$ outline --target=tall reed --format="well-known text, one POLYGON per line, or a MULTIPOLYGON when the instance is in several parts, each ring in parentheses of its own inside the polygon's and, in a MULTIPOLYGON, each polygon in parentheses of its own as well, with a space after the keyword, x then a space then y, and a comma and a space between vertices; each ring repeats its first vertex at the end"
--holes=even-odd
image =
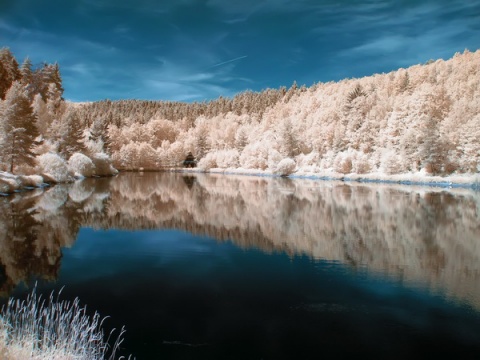
MULTIPOLYGON (((0 360, 22 360, 26 359, 41 360, 115 360, 117 351, 122 343, 125 329, 121 329, 117 337, 112 339, 115 330, 112 330, 106 339, 102 326, 105 318, 101 318, 97 312, 92 316, 87 315, 85 306, 81 306, 78 298, 72 301, 59 300, 61 290, 55 298, 52 291, 48 299, 37 296, 35 287, 26 300, 10 299, 0 312, 0 360), (111 338, 114 344, 109 345, 111 338)), ((123 355, 117 359, 124 359, 123 355)))

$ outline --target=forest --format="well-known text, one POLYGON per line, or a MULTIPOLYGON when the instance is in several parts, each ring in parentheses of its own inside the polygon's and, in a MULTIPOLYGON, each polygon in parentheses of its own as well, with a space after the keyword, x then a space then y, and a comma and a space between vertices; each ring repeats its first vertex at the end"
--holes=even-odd
POLYGON ((45 182, 68 182, 76 177, 113 175, 116 171, 111 165, 109 156, 101 151, 95 152, 86 146, 85 130, 76 112, 63 98, 63 88, 59 65, 43 63, 35 68, 28 57, 20 65, 8 48, 1 48, 0 53, 0 169, 0 192, 9 192, 23 186, 35 186, 45 182), (22 177, 15 177, 14 174, 27 175, 22 177))
POLYGON ((357 79, 345 79, 339 82, 317 83, 309 87, 294 85, 257 92, 247 90, 230 98, 222 97, 210 101, 187 103, 182 102, 130 100, 73 103, 64 100, 59 64, 43 64, 35 69, 28 58, 20 65, 7 47, 0 51, 0 135, 0 170, 18 174, 43 174, 62 182, 73 176, 88 176, 114 173, 110 163, 118 170, 158 170, 179 167, 188 152, 192 152, 198 161, 199 171, 262 173, 285 175, 354 176, 365 178, 434 177, 469 178, 480 171, 480 51, 457 53, 449 60, 441 59, 390 72, 357 79))

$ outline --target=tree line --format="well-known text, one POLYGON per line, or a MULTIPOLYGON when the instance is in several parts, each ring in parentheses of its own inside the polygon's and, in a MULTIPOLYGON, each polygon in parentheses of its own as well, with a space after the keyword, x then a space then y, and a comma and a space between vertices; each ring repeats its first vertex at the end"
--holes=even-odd
POLYGON ((295 162, 289 169, 298 173, 331 174, 374 174, 384 176, 404 174, 444 175, 478 173, 480 164, 480 85, 480 51, 472 52, 467 50, 447 60, 441 59, 382 74, 377 74, 359 79, 346 79, 338 82, 318 83, 308 88, 294 83, 290 88, 270 89, 259 92, 245 91, 231 98, 220 98, 208 102, 194 103, 130 100, 112 101, 108 100, 75 106, 76 111, 93 133, 99 133, 96 129, 103 129, 104 142, 117 167, 122 169, 159 168, 165 165, 179 164, 189 151, 198 156, 200 167, 206 170, 213 168, 239 168, 275 172, 282 160, 291 159, 295 162))
POLYGON ((28 56, 20 65, 9 48, 0 48, 0 170, 12 173, 29 174, 48 172, 58 175, 60 165, 63 172, 67 171, 67 162, 76 152, 94 158, 101 150, 87 148, 85 144, 85 128, 76 111, 66 103, 63 97, 63 88, 59 65, 44 63, 34 66, 28 56))
POLYGON ((308 87, 296 85, 257 92, 247 90, 230 98, 222 97, 209 101, 188 103, 165 101, 122 100, 116 101, 106 100, 88 103, 70 103, 63 100, 63 91, 58 64, 46 64, 33 68, 27 58, 20 67, 8 49, 2 49, 0 59, 1 82, 2 146, 1 167, 12 172, 21 164, 32 166, 35 156, 53 152, 67 160, 75 153, 83 153, 89 156, 100 153, 108 154, 117 168, 126 170, 155 169, 180 164, 189 151, 196 156, 202 169, 241 169, 306 174, 372 174, 384 176, 419 173, 429 175, 472 174, 480 171, 480 51, 459 53, 448 60, 436 60, 383 74, 377 74, 359 79, 346 79, 338 82, 318 83, 308 87))

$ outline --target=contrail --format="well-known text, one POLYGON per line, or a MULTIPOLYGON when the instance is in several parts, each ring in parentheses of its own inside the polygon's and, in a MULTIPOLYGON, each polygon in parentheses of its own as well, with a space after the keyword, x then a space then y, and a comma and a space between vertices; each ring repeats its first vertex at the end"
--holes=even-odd
POLYGON ((207 68, 208 69, 215 67, 216 67, 229 63, 248 57, 246 54, 245 56, 241 56, 233 59, 218 63, 207 68))

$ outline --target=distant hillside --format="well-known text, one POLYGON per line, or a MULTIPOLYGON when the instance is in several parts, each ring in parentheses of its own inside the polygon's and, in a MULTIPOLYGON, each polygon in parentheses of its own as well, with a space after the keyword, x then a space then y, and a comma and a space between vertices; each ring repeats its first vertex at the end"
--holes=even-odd
POLYGON ((108 148, 117 167, 122 169, 157 168, 163 165, 178 164, 190 150, 198 157, 200 168, 206 170, 214 168, 238 168, 271 172, 292 172, 322 174, 391 174, 417 173, 439 175, 476 173, 480 169, 480 51, 466 51, 446 61, 438 60, 385 74, 379 74, 359 79, 347 79, 339 82, 319 83, 309 88, 293 86, 276 90, 269 89, 259 93, 249 92, 242 93, 231 99, 223 98, 204 103, 182 103, 129 100, 119 101, 105 101, 76 106, 79 116, 94 134, 104 129, 109 133, 102 146, 108 148), (279 168, 280 161, 291 157, 290 169, 279 168))

